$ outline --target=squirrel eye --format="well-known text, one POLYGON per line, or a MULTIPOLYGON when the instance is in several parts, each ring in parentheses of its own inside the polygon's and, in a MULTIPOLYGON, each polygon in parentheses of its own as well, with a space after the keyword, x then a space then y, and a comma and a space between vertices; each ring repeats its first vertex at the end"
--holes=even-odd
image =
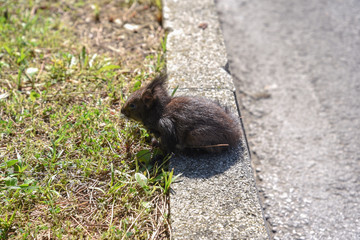
POLYGON ((135 109, 136 107, 136 105, 132 103, 128 106, 132 109, 135 109))

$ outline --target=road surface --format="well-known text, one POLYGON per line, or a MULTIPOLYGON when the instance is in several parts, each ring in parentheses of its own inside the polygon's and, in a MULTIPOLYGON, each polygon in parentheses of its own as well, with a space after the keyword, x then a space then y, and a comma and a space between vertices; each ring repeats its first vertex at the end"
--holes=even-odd
POLYGON ((236 85, 257 179, 257 184, 263 204, 265 216, 274 239, 360 239, 360 72, 360 1, 341 0, 323 1, 265 0, 251 1, 229 0, 218 0, 216 2, 227 48, 231 71, 236 85))

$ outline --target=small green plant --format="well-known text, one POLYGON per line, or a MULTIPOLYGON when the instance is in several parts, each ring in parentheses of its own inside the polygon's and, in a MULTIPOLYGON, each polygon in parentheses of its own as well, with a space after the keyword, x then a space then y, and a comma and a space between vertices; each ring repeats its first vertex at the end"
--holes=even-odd
POLYGON ((167 35, 166 33, 164 37, 161 41, 161 44, 162 50, 165 54, 166 53, 166 49, 167 39, 167 35))
POLYGON ((6 239, 8 238, 8 234, 13 221, 16 213, 16 211, 14 211, 12 215, 10 217, 7 215, 6 215, 2 218, 0 218, 0 239, 6 239))
POLYGON ((100 22, 100 9, 99 5, 95 4, 94 6, 93 4, 94 12, 94 18, 96 22, 100 22))

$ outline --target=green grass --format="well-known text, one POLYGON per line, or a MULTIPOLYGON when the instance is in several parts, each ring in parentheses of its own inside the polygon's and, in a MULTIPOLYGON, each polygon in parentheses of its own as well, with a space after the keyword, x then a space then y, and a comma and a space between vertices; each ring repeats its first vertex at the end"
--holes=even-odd
MULTIPOLYGON (((157 153, 149 145, 149 134, 138 124, 120 117, 118 105, 124 102, 124 96, 135 90, 145 80, 153 76, 163 68, 164 63, 162 59, 164 48, 159 41, 158 49, 155 54, 147 55, 139 65, 127 64, 113 56, 99 53, 83 45, 73 28, 69 27, 62 19, 63 14, 76 14, 86 3, 78 0, 76 5, 71 1, 41 1, 41 6, 35 1, 10 1, 0 1, 0 239, 150 239, 165 239, 169 237, 168 208, 168 192, 173 179, 172 172, 167 171, 166 158, 162 164, 154 162, 150 158, 157 153)), ((90 1, 100 6, 108 1, 90 1)))

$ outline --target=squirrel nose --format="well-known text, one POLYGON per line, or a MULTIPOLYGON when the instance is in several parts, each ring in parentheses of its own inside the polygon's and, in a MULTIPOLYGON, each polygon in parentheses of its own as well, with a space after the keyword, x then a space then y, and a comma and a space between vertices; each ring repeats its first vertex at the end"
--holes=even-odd
POLYGON ((128 113, 127 112, 125 108, 122 108, 121 110, 121 114, 125 115, 126 117, 128 113))

